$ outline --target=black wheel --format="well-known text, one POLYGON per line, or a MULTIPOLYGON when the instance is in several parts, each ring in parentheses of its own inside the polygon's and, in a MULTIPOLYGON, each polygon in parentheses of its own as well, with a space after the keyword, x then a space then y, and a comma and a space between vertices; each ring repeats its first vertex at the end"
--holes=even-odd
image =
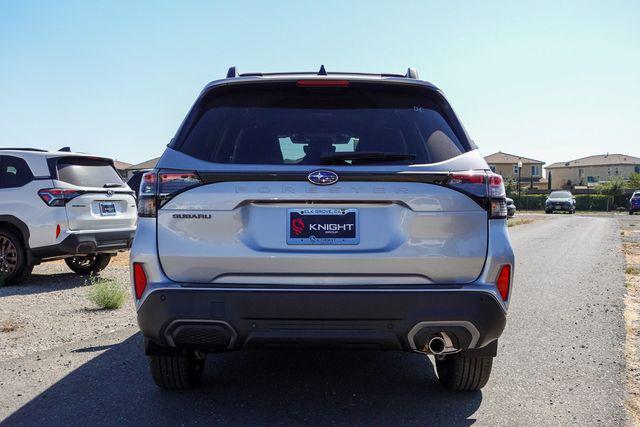
POLYGON ((26 264, 26 259, 25 248, 21 237, 12 231, 7 229, 0 229, 0 284, 10 285, 18 282, 26 278, 34 268, 26 264))
POLYGON ((441 360, 436 359, 436 369, 440 383, 447 389, 453 391, 476 391, 481 389, 487 384, 491 372, 493 357, 464 357, 460 355, 450 355, 441 360))
POLYGON ((204 355, 198 358, 194 353, 189 355, 171 355, 149 356, 149 365, 152 377, 156 385, 164 389, 175 390, 183 390, 192 388, 200 383, 204 371, 205 359, 204 355))
POLYGON ((65 262, 69 268, 77 274, 84 275, 95 274, 105 269, 108 265, 111 259, 111 255, 107 254, 93 254, 91 255, 74 257, 65 259, 65 262))

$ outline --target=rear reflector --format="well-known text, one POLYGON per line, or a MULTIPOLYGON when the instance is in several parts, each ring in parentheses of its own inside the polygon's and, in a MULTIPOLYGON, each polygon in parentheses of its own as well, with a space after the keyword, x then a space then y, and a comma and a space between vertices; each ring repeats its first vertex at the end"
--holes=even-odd
POLYGON ((300 87, 348 87, 351 83, 347 80, 299 80, 296 84, 300 87))
POLYGON ((147 279, 146 274, 141 263, 134 263, 133 265, 134 281, 134 285, 136 297, 139 300, 142 296, 146 288, 147 283, 147 279))
POLYGON ((60 236, 61 232, 61 229, 60 224, 57 224, 56 229, 55 235, 56 239, 60 236))
POLYGON ((503 265, 498 276, 496 285, 501 296, 503 301, 507 301, 509 294, 510 289, 511 269, 510 265, 503 265))

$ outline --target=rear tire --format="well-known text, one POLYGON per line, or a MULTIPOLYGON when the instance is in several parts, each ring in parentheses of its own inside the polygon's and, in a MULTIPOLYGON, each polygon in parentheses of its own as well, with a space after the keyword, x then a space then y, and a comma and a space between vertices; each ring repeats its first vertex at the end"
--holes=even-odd
POLYGON ((96 274, 105 269, 111 261, 111 255, 107 254, 92 254, 94 255, 80 256, 65 259, 65 262, 69 268, 77 274, 84 275, 96 274))
POLYGON ((25 246, 20 236, 10 229, 0 228, 0 285, 10 285, 15 284, 26 278, 32 273, 33 266, 27 266, 27 260, 25 246))
POLYGON ((205 361, 204 357, 199 359, 192 355, 160 355, 158 356, 149 356, 149 365, 151 374, 155 384, 161 388, 171 390, 184 390, 192 388, 199 384, 203 376, 205 361))
POLYGON ((443 387, 452 391, 476 391, 482 389, 487 383, 491 373, 493 357, 465 357, 458 355, 446 356, 444 360, 440 360, 436 359, 436 369, 439 380, 443 387))

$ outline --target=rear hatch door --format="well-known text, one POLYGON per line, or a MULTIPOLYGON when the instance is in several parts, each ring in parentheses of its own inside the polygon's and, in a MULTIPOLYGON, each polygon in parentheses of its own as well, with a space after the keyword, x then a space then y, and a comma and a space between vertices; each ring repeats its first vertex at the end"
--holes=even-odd
POLYGON ((442 95, 425 87, 342 82, 340 88, 295 82, 286 83, 224 87, 200 98, 170 148, 159 162, 161 199, 157 213, 159 257, 164 271, 172 280, 185 283, 240 284, 267 286, 298 285, 336 285, 459 284, 474 281, 483 270, 487 249, 488 214, 482 204, 466 194, 443 185, 450 170, 487 169, 486 163, 472 146, 442 95))
POLYGON ((136 221, 136 205, 133 192, 122 180, 109 159, 81 157, 64 157, 56 159, 53 165, 55 169, 56 187, 77 190, 77 195, 66 203, 65 208, 70 230, 103 230, 135 227, 136 221))

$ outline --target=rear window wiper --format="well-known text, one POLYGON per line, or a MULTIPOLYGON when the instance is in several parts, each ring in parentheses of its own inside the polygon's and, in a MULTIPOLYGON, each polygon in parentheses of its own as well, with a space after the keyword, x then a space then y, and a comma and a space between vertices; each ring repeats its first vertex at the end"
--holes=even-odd
POLYGON ((406 160, 413 160, 417 157, 414 154, 400 153, 370 152, 346 152, 342 153, 338 153, 327 155, 320 157, 320 164, 330 164, 336 162, 351 160, 358 161, 358 163, 367 163, 390 162, 406 160))
POLYGON ((107 183, 103 185, 103 188, 113 188, 122 187, 122 184, 116 183, 107 183))

